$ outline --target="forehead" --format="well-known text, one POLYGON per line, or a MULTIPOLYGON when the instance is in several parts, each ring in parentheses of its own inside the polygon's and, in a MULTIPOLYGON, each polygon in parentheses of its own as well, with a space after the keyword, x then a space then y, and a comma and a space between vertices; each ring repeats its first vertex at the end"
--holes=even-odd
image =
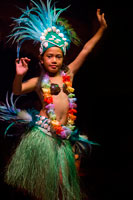
POLYGON ((62 50, 58 47, 50 47, 52 48, 48 48, 45 52, 44 54, 55 54, 53 55, 59 54, 63 55, 63 54, 62 50))

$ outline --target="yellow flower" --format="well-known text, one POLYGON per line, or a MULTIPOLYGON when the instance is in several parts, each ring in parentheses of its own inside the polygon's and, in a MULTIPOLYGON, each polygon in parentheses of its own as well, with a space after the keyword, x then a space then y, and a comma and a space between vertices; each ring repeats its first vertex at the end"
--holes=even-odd
POLYGON ((74 120, 69 119, 68 122, 69 124, 73 125, 74 124, 74 120))
POLYGON ((68 92, 73 93, 74 92, 74 88, 73 88, 69 86, 68 85, 67 90, 68 92))
POLYGON ((50 114, 50 118, 51 120, 55 120, 56 119, 56 115, 54 114, 50 114))
POLYGON ((45 93, 50 93, 50 88, 42 88, 42 91, 45 93))
POLYGON ((60 124, 60 122, 56 120, 52 120, 51 122, 52 126, 59 126, 60 124))

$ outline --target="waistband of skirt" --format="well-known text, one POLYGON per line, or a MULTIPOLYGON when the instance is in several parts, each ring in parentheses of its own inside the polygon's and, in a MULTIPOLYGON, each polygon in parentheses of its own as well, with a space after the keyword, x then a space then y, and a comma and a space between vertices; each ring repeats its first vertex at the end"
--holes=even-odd
POLYGON ((50 122, 50 121, 47 117, 39 115, 36 115, 36 120, 35 125, 38 126, 39 129, 47 135, 53 137, 55 137, 55 133, 54 135, 51 129, 50 122))

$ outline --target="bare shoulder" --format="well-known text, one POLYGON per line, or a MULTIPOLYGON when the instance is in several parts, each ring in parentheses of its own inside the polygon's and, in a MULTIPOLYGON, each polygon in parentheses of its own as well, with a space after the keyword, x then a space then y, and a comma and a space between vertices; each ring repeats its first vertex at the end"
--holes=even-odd
POLYGON ((73 81, 74 75, 74 74, 70 66, 70 64, 66 67, 68 68, 67 73, 68 77, 69 75, 71 79, 71 81, 73 81))

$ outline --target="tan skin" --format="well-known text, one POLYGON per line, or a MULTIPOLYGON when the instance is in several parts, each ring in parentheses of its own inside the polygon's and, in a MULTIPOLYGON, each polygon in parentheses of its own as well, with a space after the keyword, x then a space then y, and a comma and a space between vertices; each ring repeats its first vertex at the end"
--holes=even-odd
MULTIPOLYGON (((42 63, 45 69, 49 74, 51 83, 55 83, 59 85, 61 88, 61 92, 57 95, 53 95, 53 100, 55 107, 55 111, 57 119, 57 120, 61 122, 61 124, 65 124, 66 123, 68 107, 68 99, 67 95, 63 92, 62 88, 63 82, 62 83, 62 78, 59 72, 61 67, 63 63, 63 53, 61 49, 57 47, 52 47, 48 49, 47 49, 41 59, 41 63, 42 63)), ((13 84, 13 93, 17 95, 18 95, 34 91, 36 91, 41 101, 42 102, 43 102, 43 98, 41 90, 37 88, 37 84, 39 79, 39 77, 35 77, 23 83, 22 81, 25 74, 27 73, 28 69, 28 64, 30 61, 30 59, 26 57, 25 58, 21 58, 20 60, 16 59, 16 75, 13 84)), ((100 14, 100 9, 97 9, 97 18, 99 22, 100 26, 98 30, 94 36, 86 43, 81 51, 74 61, 68 65, 69 70, 70 68, 72 82, 76 73, 80 68, 84 62, 89 53, 90 53, 97 43, 101 38, 103 34, 105 29, 107 28, 107 24, 105 19, 104 17, 104 13, 100 14)), ((46 114, 45 106, 42 103, 42 108, 40 111, 40 115, 48 116, 46 114)))

